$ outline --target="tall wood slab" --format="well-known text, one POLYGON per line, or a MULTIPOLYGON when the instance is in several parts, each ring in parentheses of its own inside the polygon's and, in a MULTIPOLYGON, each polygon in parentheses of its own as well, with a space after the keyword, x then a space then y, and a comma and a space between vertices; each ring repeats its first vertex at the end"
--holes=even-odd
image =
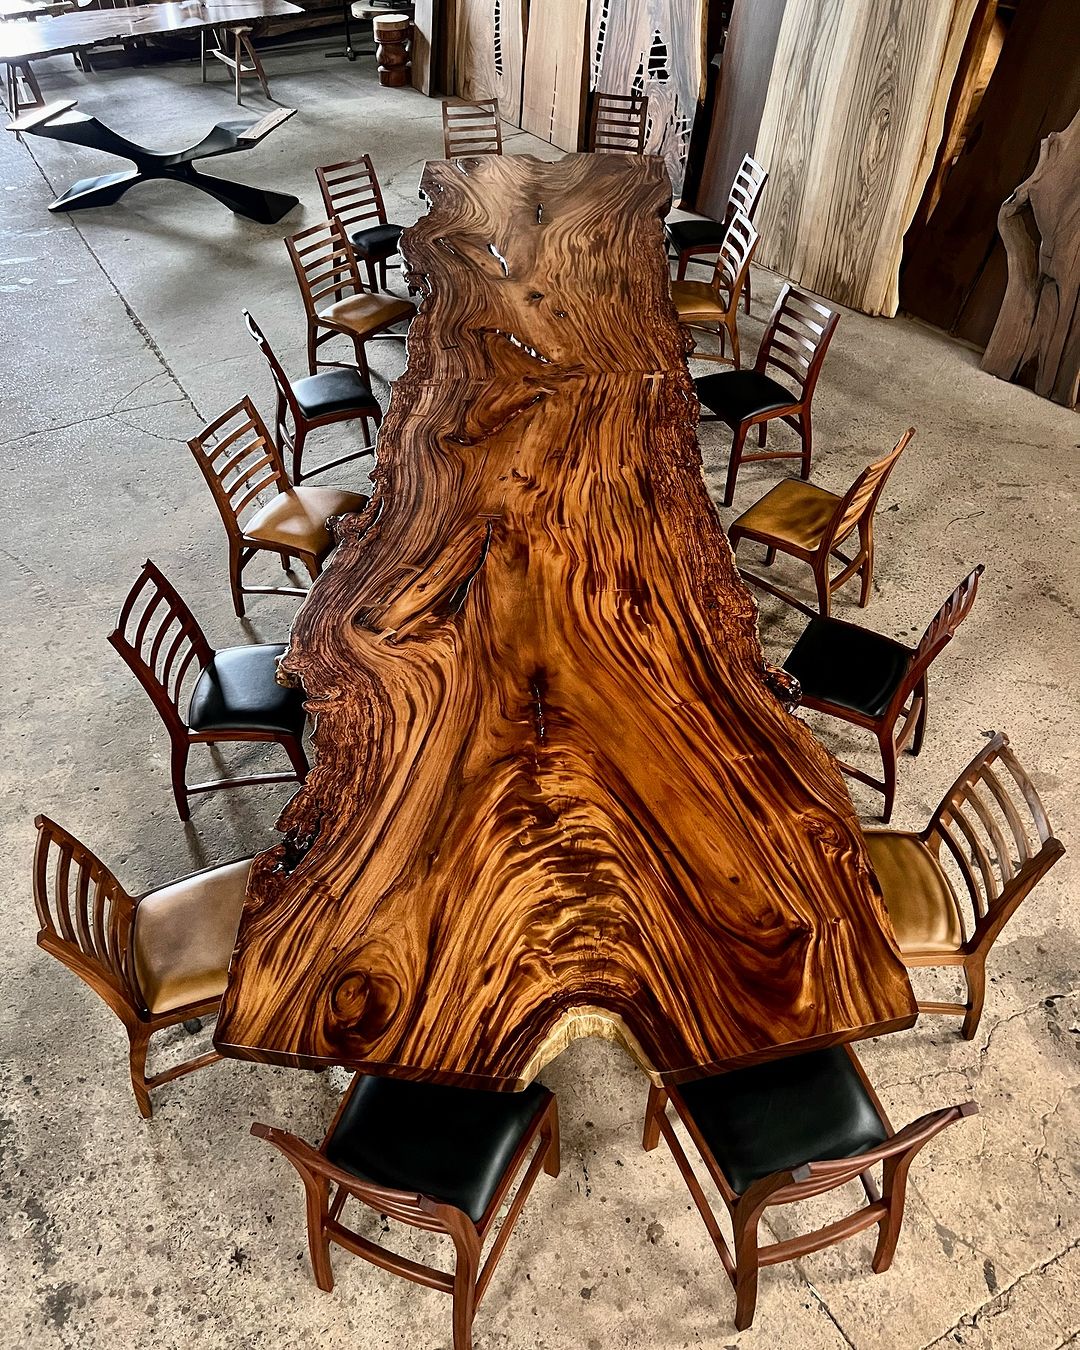
POLYGON ((564 150, 577 151, 583 142, 587 70, 586 44, 588 21, 588 0, 534 0, 530 7, 524 65, 521 123, 523 129, 564 150))
POLYGON ((671 299, 660 225, 671 195, 660 161, 576 154, 552 165, 519 155, 428 164, 422 184, 431 212, 404 235, 406 266, 425 297, 380 436, 376 491, 368 512, 343 523, 341 548, 298 613, 284 668, 302 682, 317 717, 317 767, 281 819, 286 841, 256 861, 215 1041, 226 1054, 296 1065, 340 1063, 448 1082, 517 1089, 575 1035, 617 1037, 663 1082, 912 1024, 916 1010, 837 765, 767 684, 753 600, 740 580, 701 474, 696 404, 671 299))
POLYGON ((524 38, 526 23, 526 0, 456 0, 454 11, 454 66, 457 95, 473 102, 497 98, 501 118, 515 125, 521 125, 524 38))

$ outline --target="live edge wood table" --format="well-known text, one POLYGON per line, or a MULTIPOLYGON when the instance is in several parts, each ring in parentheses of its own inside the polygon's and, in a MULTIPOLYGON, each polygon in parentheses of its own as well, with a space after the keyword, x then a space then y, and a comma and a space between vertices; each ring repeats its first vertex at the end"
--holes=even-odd
POLYGON ((214 1041, 225 1055, 297 1066, 341 1065, 460 1085, 518 1090, 574 1037, 601 1033, 622 1042, 657 1082, 673 1083, 739 1065, 912 1025, 917 1011, 838 767, 773 690, 757 636, 755 604, 740 579, 702 478, 694 393, 669 288, 661 224, 671 193, 661 160, 573 154, 552 165, 523 155, 428 163, 422 185, 430 213, 403 236, 408 273, 424 299, 380 435, 376 493, 368 510, 340 524, 341 547, 297 615, 283 669, 302 683, 317 718, 317 765, 278 823, 286 839, 256 860, 214 1041))

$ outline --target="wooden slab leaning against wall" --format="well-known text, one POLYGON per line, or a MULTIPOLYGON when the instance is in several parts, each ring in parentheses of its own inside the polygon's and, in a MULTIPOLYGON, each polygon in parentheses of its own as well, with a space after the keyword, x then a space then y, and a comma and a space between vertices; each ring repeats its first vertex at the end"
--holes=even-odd
POLYGON ((453 26, 455 85, 457 96, 472 101, 497 98, 501 118, 516 126, 521 124, 523 69, 526 17, 526 0, 502 0, 498 5, 491 0, 455 0, 447 12, 453 26))

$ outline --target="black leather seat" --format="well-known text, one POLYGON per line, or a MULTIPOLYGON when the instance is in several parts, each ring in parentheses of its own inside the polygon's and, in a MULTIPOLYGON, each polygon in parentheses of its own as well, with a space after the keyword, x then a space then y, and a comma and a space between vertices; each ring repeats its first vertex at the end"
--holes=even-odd
POLYGON ((494 1196, 512 1158, 539 1109, 549 1100, 550 1093, 536 1082, 521 1092, 495 1092, 445 1087, 369 1075, 359 1081, 324 1151, 334 1165, 376 1185, 422 1194, 461 1209, 478 1223, 494 1196))
POLYGON ((784 668, 799 680, 805 698, 827 702, 875 719, 883 714, 910 664, 913 651, 898 642, 860 626, 831 618, 813 617, 784 663, 784 668))
POLYGON ((843 1047, 837 1047, 790 1057, 681 1085, 679 1092, 724 1176, 740 1195, 757 1179, 813 1161, 852 1156, 881 1144, 888 1136, 875 1105, 843 1047))
POLYGON ((341 368, 327 370, 292 382, 292 390, 305 417, 311 420, 341 412, 353 412, 357 414, 378 415, 379 406, 369 387, 357 370, 341 368))
POLYGON ((275 679, 277 662, 286 649, 284 644, 257 644, 218 651, 199 677, 192 694, 188 717, 188 727, 196 731, 241 729, 288 733, 298 737, 302 735, 306 719, 303 690, 283 687, 275 679))
POLYGON ((677 254, 691 248, 722 247, 727 234, 728 226, 723 222, 711 220, 683 220, 667 222, 666 229, 668 241, 677 254))
POLYGON ((798 403, 801 395, 794 394, 770 377, 753 370, 725 371, 695 380, 695 386, 700 403, 733 429, 745 420, 763 413, 775 411, 798 403))
POLYGON ((403 226, 389 223, 380 224, 355 231, 349 238, 358 256, 366 260, 377 260, 384 259, 397 252, 403 226))

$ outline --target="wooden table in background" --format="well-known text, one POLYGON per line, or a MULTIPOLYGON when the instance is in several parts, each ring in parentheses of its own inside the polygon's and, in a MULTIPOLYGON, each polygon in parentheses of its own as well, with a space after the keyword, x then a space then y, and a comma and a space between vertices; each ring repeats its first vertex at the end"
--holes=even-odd
POLYGON ((702 478, 693 390, 670 294, 661 227, 670 189, 659 160, 573 154, 553 165, 520 155, 428 164, 422 186, 431 211, 403 237, 408 271, 425 298, 380 436, 377 488, 370 510, 343 523, 341 548, 297 615, 285 668, 302 682, 317 717, 317 767, 281 819, 286 841, 256 860, 215 1040, 223 1054, 300 1066, 335 1063, 445 1082, 518 1089, 575 1036, 612 1035, 664 1082, 912 1025, 917 1011, 837 766, 771 689, 757 635, 755 604, 738 576, 702 478))

